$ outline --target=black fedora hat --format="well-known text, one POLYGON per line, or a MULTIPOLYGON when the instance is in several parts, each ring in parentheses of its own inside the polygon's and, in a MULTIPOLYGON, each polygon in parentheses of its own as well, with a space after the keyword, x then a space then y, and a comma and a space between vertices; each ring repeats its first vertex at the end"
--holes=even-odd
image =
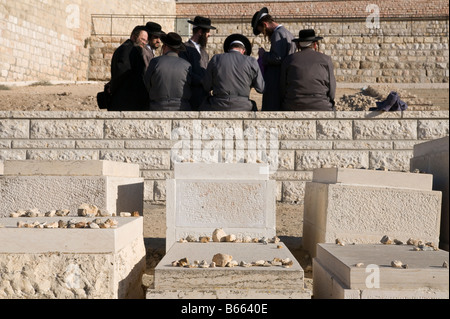
POLYGON ((303 29, 305 30, 300 30, 299 34, 299 38, 294 39, 291 41, 296 42, 313 42, 324 39, 322 38, 324 37, 316 37, 315 32, 313 29, 303 29))
POLYGON ((251 26, 252 26, 254 35, 259 35, 261 32, 258 30, 257 25, 258 27, 258 22, 260 21, 262 17, 269 14, 268 8, 266 6, 259 11, 255 13, 252 19, 251 26))
POLYGON ((185 51, 186 49, 182 41, 182 38, 177 33, 171 32, 170 33, 161 35, 161 41, 167 46, 175 50, 180 51, 185 51))
POLYGON ((164 34, 165 34, 162 30, 162 26, 154 22, 148 22, 145 27, 149 35, 159 36, 159 37, 164 34))
POLYGON ((193 21, 189 20, 188 19, 188 23, 190 23, 194 25, 195 27, 199 27, 205 29, 211 29, 215 30, 216 28, 212 26, 211 25, 211 20, 208 18, 200 16, 196 16, 193 21))
POLYGON ((240 43, 245 46, 246 52, 245 54, 249 56, 252 52, 252 46, 248 38, 245 36, 241 34, 233 34, 229 36, 225 39, 224 46, 224 52, 228 52, 230 49, 231 43, 232 45, 234 41, 240 43))

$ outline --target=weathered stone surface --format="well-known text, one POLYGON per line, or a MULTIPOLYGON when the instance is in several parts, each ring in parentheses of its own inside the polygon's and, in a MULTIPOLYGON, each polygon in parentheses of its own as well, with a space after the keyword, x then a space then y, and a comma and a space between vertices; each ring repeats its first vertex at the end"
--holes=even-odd
POLYGON ((139 164, 141 169, 154 169, 161 170, 170 169, 170 150, 100 150, 100 160, 106 160, 124 162, 135 163, 139 164))
POLYGON ((121 148, 132 149, 170 149, 175 145, 177 141, 173 140, 131 140, 123 142, 125 143, 125 147, 121 147, 121 148))
POLYGON ((25 160, 26 158, 26 151, 24 150, 4 150, 0 149, 0 159, 1 161, 10 160, 25 160))
POLYGON ((164 180, 156 180, 154 184, 154 191, 153 189, 154 195, 154 200, 157 201, 165 201, 166 199, 166 181, 164 180))
POLYGON ((145 180, 144 183, 144 201, 154 201, 154 182, 156 181, 150 180, 145 180))
POLYGON ((278 134, 278 139, 306 140, 310 139, 316 140, 316 121, 312 120, 301 120, 291 121, 287 120, 283 121, 275 120, 277 121, 272 121, 254 120, 256 121, 248 120, 244 120, 244 130, 248 131, 249 133, 253 131, 255 132, 253 135, 256 137, 254 134, 263 130, 268 134, 271 129, 278 134))
MULTIPOLYGON (((363 140, 357 141, 346 141, 336 140, 334 141, 333 142, 333 149, 336 150, 359 150, 363 149, 372 150, 389 150, 393 149, 393 143, 392 141, 361 141, 363 140)), ((395 144, 397 142, 395 141, 394 141, 395 144)))
POLYGON ((30 130, 30 138, 35 139, 46 138, 69 139, 75 138, 98 139, 103 138, 103 130, 104 120, 94 120, 88 119, 86 120, 32 120, 30 130))
POLYGON ((123 149, 124 147, 124 141, 110 140, 77 140, 75 143, 75 148, 80 149, 123 149))
POLYGON ((78 207, 82 203, 89 203, 97 206, 102 210, 106 210, 112 213, 123 211, 142 211, 143 180, 140 178, 134 178, 82 176, 2 176, 0 179, 0 194, 2 201, 0 208, 0 216, 7 216, 12 212, 21 209, 27 209, 35 207, 44 212, 56 209, 69 209, 72 215, 76 215, 78 207))
POLYGON ((411 120, 379 120, 375 121, 359 120, 354 120, 354 137, 356 140, 367 139, 378 140, 411 139, 417 139, 417 121, 411 120))
POLYGON ((128 139, 132 138, 137 139, 170 139, 171 126, 171 122, 167 120, 105 120, 105 139, 115 139, 119 138, 128 139))
POLYGON ((143 293, 140 280, 145 269, 145 248, 142 238, 137 238, 126 247, 117 253, 94 253, 88 254, 66 253, 46 253, 26 254, 0 253, 0 299, 104 299, 143 298, 143 293))
POLYGON ((332 244, 318 244, 318 257, 313 259, 313 266, 314 298, 321 299, 448 299, 449 294, 448 277, 448 270, 440 267, 442 260, 448 259, 448 253, 444 251, 415 252, 405 245, 387 245, 376 244, 364 245, 349 245, 342 247, 332 244), (390 267, 391 261, 396 261, 410 267, 402 267, 402 269, 394 269, 390 267), (381 280, 370 280, 376 277, 368 277, 376 272, 381 280), (361 268, 357 266, 363 264, 361 268))
POLYGON ((48 150, 26 150, 27 159, 32 160, 56 160, 60 161, 77 160, 99 160, 98 151, 94 150, 70 150, 62 149, 60 150, 50 149, 48 150))
POLYGON ((281 140, 280 143, 280 149, 308 150, 317 150, 319 149, 328 150, 333 148, 333 141, 312 141, 304 140, 306 141, 288 140, 281 140))
POLYGON ((270 238, 275 236, 276 182, 268 179, 268 173, 260 172, 262 168, 268 169, 268 165, 258 164, 213 164, 185 163, 175 165, 175 179, 166 181, 167 187, 167 220, 166 247, 167 251, 179 238, 184 238, 188 235, 201 236, 210 236, 215 229, 222 228, 227 234, 235 234, 238 238, 248 235, 260 238, 264 236, 270 238))
POLYGON ((407 188, 349 184, 332 184, 311 182, 306 184, 305 191, 305 205, 303 231, 303 239, 304 247, 314 256, 316 243, 334 243, 337 237, 348 243, 378 243, 381 237, 387 234, 392 237, 405 242, 412 235, 420 237, 428 241, 438 242, 439 238, 441 192, 411 189, 407 188))
POLYGON ((449 135, 449 120, 418 120, 418 139, 423 140, 432 139, 436 139, 444 137, 449 135))
POLYGON ((18 120, 0 119, 0 138, 4 139, 5 138, 29 138, 30 133, 29 129, 30 125, 28 120, 18 120))
POLYGON ((443 200, 442 201, 441 226, 440 233, 440 248, 447 250, 449 250, 449 179, 449 136, 431 141, 418 144, 414 147, 414 155, 411 159, 410 164, 410 170, 413 171, 416 169, 429 174, 433 174, 433 189, 441 191, 443 200))
POLYGON ((322 140, 324 139, 329 140, 351 140, 353 137, 353 122, 350 120, 318 120, 317 123, 317 139, 322 140))
POLYGON ((75 141, 65 140, 14 140, 12 143, 12 148, 17 149, 35 149, 33 148, 40 149, 71 149, 75 148, 75 141))
POLYGON ((194 227, 213 227, 213 225, 220 225, 224 227, 238 227, 243 225, 259 227, 264 227, 266 224, 266 200, 265 196, 267 187, 266 182, 242 182, 236 183, 232 181, 219 181, 215 182, 203 181, 183 181, 177 181, 177 203, 179 207, 177 211, 177 224, 194 227), (234 204, 243 194, 246 194, 245 204, 241 199, 239 205, 234 204), (223 209, 227 206, 227 210, 223 209))
POLYGON ((304 198, 306 181, 285 181, 283 182, 282 183, 282 201, 288 203, 290 203, 303 204, 304 198))
POLYGON ((223 119, 219 121, 211 120, 173 120, 173 124, 172 139, 181 139, 182 137, 195 140, 205 140, 207 141, 212 139, 219 140, 236 138, 237 139, 243 140, 247 138, 242 126, 242 120, 223 119))
POLYGON ((413 157, 413 151, 400 150, 398 151, 371 151, 369 157, 369 168, 380 169, 386 169, 396 171, 409 171, 410 166, 408 161, 413 157))
POLYGON ((340 167, 344 168, 350 166, 350 165, 354 168, 365 168, 369 167, 369 153, 364 151, 296 151, 296 170, 312 170, 317 168, 336 167, 340 167))

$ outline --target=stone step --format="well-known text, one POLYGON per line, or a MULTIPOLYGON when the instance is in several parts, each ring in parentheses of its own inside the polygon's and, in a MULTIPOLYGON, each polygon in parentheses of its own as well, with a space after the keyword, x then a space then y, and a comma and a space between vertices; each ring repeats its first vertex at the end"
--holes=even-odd
POLYGON ((273 297, 280 298, 293 297, 310 298, 310 292, 304 288, 304 271, 295 258, 283 243, 271 244, 254 243, 250 244, 240 243, 175 243, 155 269, 155 276, 154 289, 147 290, 147 298, 190 298, 194 297, 209 298, 226 298, 240 296, 244 298, 252 298, 256 297, 267 298, 273 297), (275 258, 283 259, 288 258, 294 263, 289 269, 279 266, 262 267, 264 266, 242 267, 188 268, 171 266, 173 261, 185 258, 192 264, 196 260, 200 261, 205 260, 209 265, 216 253, 230 254, 239 263, 243 261, 250 263, 260 260, 271 261, 275 258))
POLYGON ((385 245, 381 244, 351 245, 342 246, 334 244, 317 244, 317 257, 313 259, 314 291, 314 298, 341 298, 345 299, 360 298, 448 298, 449 292, 449 269, 443 267, 444 261, 448 263, 449 253, 441 250, 435 251, 415 251, 411 245, 385 245), (394 268, 390 263, 395 260, 409 265, 405 268, 394 268))

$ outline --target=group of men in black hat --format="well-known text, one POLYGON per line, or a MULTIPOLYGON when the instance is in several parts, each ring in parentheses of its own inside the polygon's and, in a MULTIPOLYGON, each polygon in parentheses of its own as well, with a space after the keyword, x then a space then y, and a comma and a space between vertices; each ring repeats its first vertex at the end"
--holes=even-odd
POLYGON ((263 95, 262 111, 332 110, 334 106, 334 97, 336 86, 331 58, 318 52, 318 41, 323 39, 315 36, 314 30, 301 30, 298 40, 285 28, 274 20, 265 7, 253 15, 252 26, 254 35, 262 34, 271 41, 270 51, 258 50, 259 59, 251 58, 252 46, 248 38, 241 34, 231 34, 224 42, 224 53, 216 55, 210 60, 206 47, 211 30, 217 29, 211 25, 211 19, 198 16, 188 22, 194 26, 192 36, 187 42, 183 43, 181 37, 176 33, 172 32, 165 34, 158 23, 149 22, 145 27, 136 27, 129 40, 117 49, 113 57, 111 69, 112 78, 109 87, 112 97, 112 103, 108 110, 117 111, 153 110, 162 111, 257 111, 256 103, 250 100, 250 90, 254 89, 263 95), (161 46, 162 41, 162 55, 156 58, 154 51, 161 46))

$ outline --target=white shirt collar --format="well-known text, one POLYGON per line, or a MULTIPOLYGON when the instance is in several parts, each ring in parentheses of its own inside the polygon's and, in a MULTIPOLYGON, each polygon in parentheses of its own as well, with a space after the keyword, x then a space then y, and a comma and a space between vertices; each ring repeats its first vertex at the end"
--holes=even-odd
POLYGON ((189 41, 194 44, 195 47, 200 54, 201 54, 201 48, 200 44, 199 44, 195 42, 191 39, 189 41))

